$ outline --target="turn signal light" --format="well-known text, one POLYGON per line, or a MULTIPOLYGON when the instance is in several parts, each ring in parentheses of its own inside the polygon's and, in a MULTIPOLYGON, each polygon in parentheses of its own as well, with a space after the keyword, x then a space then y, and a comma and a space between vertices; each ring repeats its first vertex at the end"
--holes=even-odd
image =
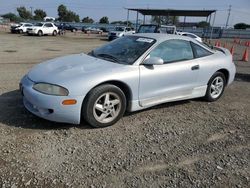
POLYGON ((78 102, 74 99, 67 99, 69 100, 65 100, 61 103, 64 105, 73 105, 77 103, 78 102))

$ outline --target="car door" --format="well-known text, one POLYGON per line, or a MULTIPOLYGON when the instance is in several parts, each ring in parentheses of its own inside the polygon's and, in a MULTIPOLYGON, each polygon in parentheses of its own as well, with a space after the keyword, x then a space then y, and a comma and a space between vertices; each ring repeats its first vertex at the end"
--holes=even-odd
POLYGON ((145 107, 157 104, 164 102, 187 98, 191 96, 193 88, 197 86, 197 80, 199 69, 199 63, 194 57, 193 51, 191 45, 189 41, 181 40, 168 40, 163 42, 154 48, 149 54, 147 58, 152 57, 158 57, 164 60, 164 64, 160 65, 154 65, 150 66, 146 65, 140 65, 140 74, 139 97, 139 102, 141 106, 145 107))
POLYGON ((43 26, 43 34, 48 34, 49 32, 48 22, 47 24, 46 22, 43 26))

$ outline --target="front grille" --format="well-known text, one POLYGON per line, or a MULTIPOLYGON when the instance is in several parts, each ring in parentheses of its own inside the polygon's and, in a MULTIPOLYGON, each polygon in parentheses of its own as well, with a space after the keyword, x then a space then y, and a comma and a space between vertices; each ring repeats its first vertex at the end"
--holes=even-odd
POLYGON ((111 36, 116 36, 116 33, 111 33, 111 36))

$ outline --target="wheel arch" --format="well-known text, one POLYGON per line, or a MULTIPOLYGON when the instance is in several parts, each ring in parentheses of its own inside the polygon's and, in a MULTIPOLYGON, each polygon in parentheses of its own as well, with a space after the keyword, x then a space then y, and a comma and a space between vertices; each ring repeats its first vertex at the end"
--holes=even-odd
POLYGON ((223 68, 224 69, 220 69, 215 72, 219 72, 223 73, 226 79, 226 86, 228 84, 229 78, 229 71, 227 69, 223 68))
POLYGON ((91 88, 86 95, 83 100, 83 104, 82 102, 83 105, 86 100, 90 92, 95 88, 102 85, 109 84, 113 85, 121 89, 124 94, 126 98, 126 109, 128 109, 130 102, 128 102, 132 100, 132 92, 130 87, 125 83, 121 81, 114 80, 110 80, 108 81, 107 81, 100 83, 97 85, 91 88))

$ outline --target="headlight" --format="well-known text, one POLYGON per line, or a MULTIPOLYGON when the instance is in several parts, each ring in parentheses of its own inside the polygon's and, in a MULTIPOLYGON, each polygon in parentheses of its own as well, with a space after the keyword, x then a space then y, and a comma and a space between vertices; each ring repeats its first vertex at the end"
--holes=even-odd
POLYGON ((46 83, 38 83, 33 86, 33 89, 39 92, 50 95, 63 96, 67 96, 69 93, 67 89, 60 86, 46 83))
POLYGON ((122 33, 117 34, 119 35, 120 38, 123 34, 124 33, 122 33))

